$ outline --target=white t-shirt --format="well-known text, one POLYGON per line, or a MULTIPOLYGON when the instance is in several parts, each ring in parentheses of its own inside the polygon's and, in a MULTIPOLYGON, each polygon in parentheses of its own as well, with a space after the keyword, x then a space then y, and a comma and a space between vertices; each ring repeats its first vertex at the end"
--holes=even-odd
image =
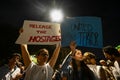
POLYGON ((97 65, 87 65, 90 69, 91 70, 92 70, 97 80, 100 80, 100 74, 99 76, 101 66, 97 65))
POLYGON ((23 80, 51 80, 52 79, 53 71, 52 67, 50 67, 50 65, 48 63, 42 66, 40 66, 32 62, 28 67, 26 70, 26 72, 25 79, 23 80))
POLYGON ((120 80, 120 69, 119 65, 117 61, 115 61, 114 64, 114 68, 112 68, 113 70, 112 71, 114 75, 117 80, 120 80))
POLYGON ((116 62, 115 60, 114 65, 120 76, 120 69, 119 65, 117 61, 116 62))
POLYGON ((5 65, 1 67, 0 70, 0 80, 11 80, 11 78, 15 78, 16 76, 16 75, 20 74, 20 68, 17 67, 17 66, 10 71, 8 65, 5 65))

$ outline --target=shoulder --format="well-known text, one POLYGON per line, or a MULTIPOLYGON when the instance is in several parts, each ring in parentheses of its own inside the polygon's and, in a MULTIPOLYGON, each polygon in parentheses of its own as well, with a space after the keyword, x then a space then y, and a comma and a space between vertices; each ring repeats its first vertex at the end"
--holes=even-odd
POLYGON ((98 69, 102 69, 102 66, 100 65, 96 65, 96 66, 98 69))
POLYGON ((119 65, 117 61, 115 61, 114 64, 115 67, 118 67, 119 65))
POLYGON ((33 62, 32 61, 26 69, 27 70, 34 68, 32 67, 36 67, 39 66, 35 63, 33 62))
POLYGON ((51 71, 53 71, 53 69, 49 64, 48 62, 45 66, 51 71))

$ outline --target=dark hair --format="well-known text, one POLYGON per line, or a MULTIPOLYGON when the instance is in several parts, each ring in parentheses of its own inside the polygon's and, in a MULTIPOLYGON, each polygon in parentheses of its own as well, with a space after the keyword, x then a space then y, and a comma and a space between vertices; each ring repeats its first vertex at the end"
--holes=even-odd
POLYGON ((111 46, 104 46, 106 47, 102 47, 104 48, 102 49, 104 53, 106 53, 110 55, 118 56, 119 58, 120 54, 118 51, 118 50, 111 46))
POLYGON ((42 49, 40 49, 36 54, 36 56, 38 56, 42 53, 48 53, 48 50, 44 48, 42 49))
POLYGON ((85 52, 84 55, 84 57, 86 57, 90 59, 95 58, 96 58, 95 54, 91 52, 85 52))
POLYGON ((96 57, 94 53, 90 52, 85 52, 83 56, 83 60, 84 60, 86 64, 91 64, 91 61, 89 60, 94 59, 96 59, 96 57))
POLYGON ((75 79, 82 80, 95 80, 95 78, 94 74, 90 69, 85 63, 82 59, 80 62, 79 62, 81 70, 81 77, 78 76, 78 70, 77 65, 74 58, 73 60, 72 58, 72 62, 73 72, 73 80, 75 79))
POLYGON ((12 53, 14 54, 10 54, 8 57, 8 59, 10 59, 14 57, 15 56, 19 56, 20 59, 21 57, 22 56, 18 53, 12 53))

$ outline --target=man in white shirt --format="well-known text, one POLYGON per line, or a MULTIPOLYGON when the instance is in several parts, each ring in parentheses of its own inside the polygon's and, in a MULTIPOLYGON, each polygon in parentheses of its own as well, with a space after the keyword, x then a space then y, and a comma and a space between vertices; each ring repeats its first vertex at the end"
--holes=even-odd
POLYGON ((119 54, 118 50, 111 46, 106 46, 103 48, 103 52, 105 56, 105 58, 113 62, 114 62, 114 67, 116 68, 117 74, 115 76, 117 80, 120 80, 120 52, 119 54))
MULTIPOLYGON (((60 50, 61 46, 60 42, 59 44, 56 44, 56 46, 55 50, 54 50, 52 55, 50 59, 49 58, 49 53, 47 49, 44 48, 40 49, 36 55, 37 60, 37 64, 33 62, 32 61, 31 56, 30 58, 30 53, 29 53, 27 44, 22 44, 20 45, 21 47, 22 56, 24 64, 26 68, 25 76, 24 80, 50 80, 52 79, 53 71, 53 67, 54 67, 58 57, 60 50), (49 59, 49 61, 47 60, 49 59)), ((19 33, 22 33, 23 31, 23 29, 20 29, 19 33)))
POLYGON ((25 76, 26 75, 24 80, 51 80, 52 78, 53 72, 53 68, 57 60, 59 53, 60 49, 60 45, 57 45, 57 46, 50 60, 48 62, 49 54, 47 49, 40 49, 38 54, 36 55, 38 64, 33 63, 30 57, 30 55, 27 49, 27 45, 23 44, 25 45, 21 45, 22 55, 24 61, 25 67, 27 67, 26 72, 25 76))

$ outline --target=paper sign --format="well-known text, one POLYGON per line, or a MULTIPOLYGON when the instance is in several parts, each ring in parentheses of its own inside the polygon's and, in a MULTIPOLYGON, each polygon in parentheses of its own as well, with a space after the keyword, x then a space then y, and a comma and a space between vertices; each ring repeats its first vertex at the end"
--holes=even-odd
POLYGON ((61 31, 62 35, 61 33, 62 39, 62 46, 69 46, 70 41, 74 41, 72 40, 76 41, 77 45, 80 46, 87 47, 102 48, 103 46, 103 42, 102 27, 102 22, 100 17, 94 17, 84 16, 82 17, 76 17, 66 18, 62 24, 61 25, 61 31))
POLYGON ((60 24, 56 23, 45 22, 35 21, 31 21, 25 20, 23 26, 23 31, 20 35, 16 41, 16 44, 34 44, 49 45, 56 44, 60 42, 61 42, 61 37, 60 24))

